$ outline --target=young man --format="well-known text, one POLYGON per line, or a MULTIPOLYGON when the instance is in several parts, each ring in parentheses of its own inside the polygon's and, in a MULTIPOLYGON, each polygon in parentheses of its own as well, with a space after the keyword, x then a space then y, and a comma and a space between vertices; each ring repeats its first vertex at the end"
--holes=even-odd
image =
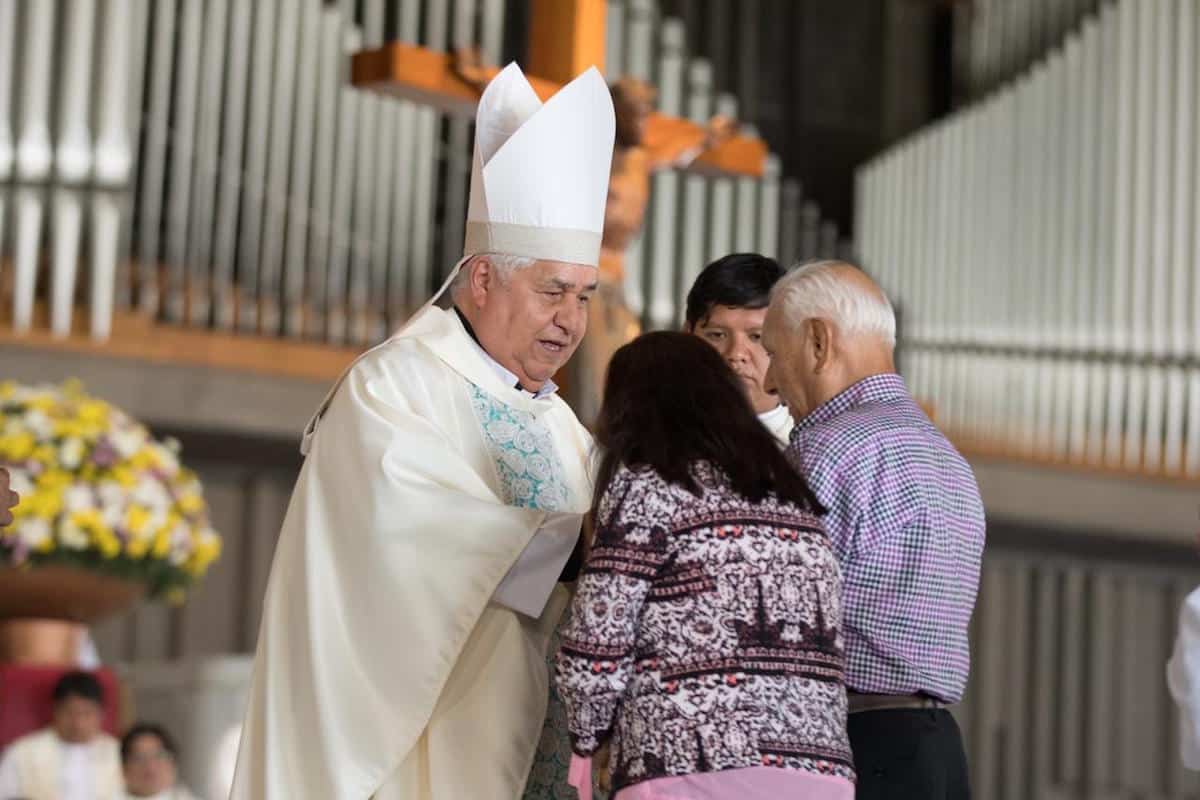
POLYGON ((792 418, 777 394, 766 390, 763 383, 770 360, 762 344, 762 332, 771 290, 784 273, 777 261, 758 254, 742 253, 726 256, 706 266, 687 295, 685 330, 703 339, 717 349, 741 380, 752 406, 765 426, 785 447, 793 425, 792 418))
POLYGON ((103 714, 103 689, 95 677, 86 672, 72 672, 60 679, 54 690, 54 709, 51 726, 20 738, 9 746, 0 762, 0 798, 24 798, 28 800, 118 800, 122 795, 123 782, 117 741, 101 730, 103 714))

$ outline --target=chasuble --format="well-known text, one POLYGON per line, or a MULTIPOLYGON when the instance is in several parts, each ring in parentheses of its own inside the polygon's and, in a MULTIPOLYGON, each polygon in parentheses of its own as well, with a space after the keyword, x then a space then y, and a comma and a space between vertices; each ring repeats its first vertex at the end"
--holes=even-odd
POLYGON ((495 594, 538 531, 559 535, 561 512, 584 513, 592 492, 586 466, 591 439, 564 402, 554 395, 534 398, 503 382, 483 359, 455 314, 428 307, 391 340, 365 355, 349 370, 305 435, 308 455, 295 488, 278 543, 267 592, 232 800, 488 800, 510 800, 521 794, 543 723, 548 693, 547 656, 551 634, 566 605, 566 592, 558 587, 536 619, 497 604, 495 594))

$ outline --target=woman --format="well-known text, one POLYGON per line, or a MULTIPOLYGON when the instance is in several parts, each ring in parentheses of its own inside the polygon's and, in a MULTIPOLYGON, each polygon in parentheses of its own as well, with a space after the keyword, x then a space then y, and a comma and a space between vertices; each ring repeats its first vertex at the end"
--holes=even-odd
POLYGON ((195 800, 194 795, 184 786, 177 781, 177 766, 178 752, 173 740, 163 727, 152 724, 143 723, 133 726, 120 742, 127 800, 195 800))
POLYGON ((854 772, 847 740, 839 571, 819 519, 820 507, 801 477, 791 470, 770 433, 760 424, 736 378, 715 350, 693 335, 651 333, 618 350, 610 364, 597 432, 601 455, 593 513, 595 532, 557 660, 556 683, 565 706, 575 756, 572 771, 584 797, 591 795, 584 762, 607 743, 616 800, 667 798, 762 800, 784 798, 852 799, 854 772))

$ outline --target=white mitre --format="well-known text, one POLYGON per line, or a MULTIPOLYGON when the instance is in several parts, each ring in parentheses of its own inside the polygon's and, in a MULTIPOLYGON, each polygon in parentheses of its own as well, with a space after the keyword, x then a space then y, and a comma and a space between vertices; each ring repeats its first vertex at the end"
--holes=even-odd
POLYGON ((489 252, 594 266, 598 263, 615 134, 615 115, 609 88, 598 70, 593 67, 581 74, 542 104, 517 64, 511 62, 486 87, 477 107, 474 153, 463 258, 489 252))

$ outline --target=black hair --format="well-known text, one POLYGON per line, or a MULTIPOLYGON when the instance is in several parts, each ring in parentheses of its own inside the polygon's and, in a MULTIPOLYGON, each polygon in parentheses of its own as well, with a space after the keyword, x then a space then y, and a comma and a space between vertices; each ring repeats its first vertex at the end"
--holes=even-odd
POLYGON ((650 466, 664 479, 700 494, 691 467, 702 460, 722 470, 737 493, 755 503, 770 493, 819 514, 824 511, 803 478, 789 464, 775 440, 755 414, 738 379, 713 347, 693 335, 676 332, 648 332, 616 351, 609 364, 595 436, 601 455, 595 494, 596 505, 619 467, 650 466))
POLYGON ((707 318, 714 306, 755 309, 767 307, 772 287, 786 273, 774 259, 756 253, 739 253, 726 256, 707 265, 697 278, 687 295, 685 320, 690 331, 707 318))
POLYGON ((120 745, 120 750, 122 762, 127 762, 132 752, 133 744, 135 740, 143 736, 154 736, 160 741, 162 748, 174 758, 178 756, 177 748, 174 740, 162 726, 152 723, 141 722, 134 725, 123 736, 120 745))
POLYGON ((104 690, 97 678, 91 673, 83 671, 74 671, 63 675, 56 684, 53 691, 53 700, 56 705, 72 697, 77 697, 95 702, 101 706, 104 702, 104 690))

